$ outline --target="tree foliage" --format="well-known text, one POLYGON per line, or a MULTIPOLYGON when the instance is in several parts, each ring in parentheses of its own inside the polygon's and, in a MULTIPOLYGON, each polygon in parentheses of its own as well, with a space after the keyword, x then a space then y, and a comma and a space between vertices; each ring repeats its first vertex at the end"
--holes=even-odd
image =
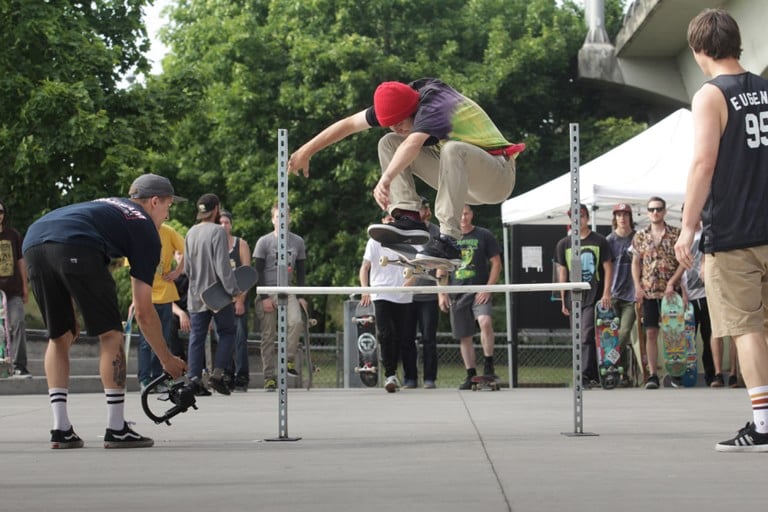
POLYGON ((71 2, 59 1, 0 0, 0 193, 11 206, 15 222, 22 230, 38 215, 63 204, 124 191, 131 179, 148 167, 146 150, 152 146, 152 136, 158 133, 153 124, 159 110, 150 108, 142 90, 124 90, 119 87, 120 81, 130 70, 144 71, 149 68, 144 54, 150 47, 140 13, 147 0, 71 2))
MULTIPOLYGON (((163 74, 126 88, 118 85, 128 72, 146 73, 148 42, 140 11, 150 0, 97 0, 86 2, 0 0, 0 166, 0 192, 15 212, 15 223, 22 231, 37 215, 66 203, 125 192, 133 177, 149 170, 169 177, 190 203, 173 209, 175 220, 186 226, 194 222, 194 200, 203 192, 216 192, 234 216, 235 230, 253 245, 258 236, 272 230, 269 212, 277 191, 277 129, 288 129, 290 151, 335 120, 370 106, 375 85, 384 80, 408 81, 425 76, 439 77, 482 105, 509 140, 525 142, 528 149, 519 157, 516 195, 566 171, 568 160, 568 122, 579 121, 586 141, 582 156, 595 156, 643 128, 622 113, 602 111, 601 93, 578 82, 576 56, 586 33, 582 9, 570 0, 247 0, 178 0, 162 37, 172 52, 165 58, 163 74)), ((380 217, 371 193, 380 172, 375 148, 382 131, 370 129, 324 150, 312 159, 311 178, 291 177, 289 188, 293 230, 307 239, 310 285, 355 284, 367 225, 380 217)), ((498 230, 498 205, 477 208, 475 223, 498 230)), ((606 25, 614 31, 619 27, 623 0, 606 0, 606 25)), ((420 192, 433 200, 435 192, 420 183, 420 192)))
MULTIPOLYGON (((576 81, 576 56, 586 34, 582 11, 574 3, 549 0, 396 0, 387 1, 357 0, 267 1, 181 0, 171 14, 171 23, 164 36, 173 53, 164 61, 164 72, 149 88, 184 91, 184 99, 166 112, 172 146, 165 155, 167 166, 176 166, 179 189, 192 197, 214 190, 235 214, 235 229, 250 241, 271 230, 269 210, 277 195, 277 128, 287 128, 292 150, 333 121, 370 106, 373 88, 383 80, 409 81, 424 76, 437 76, 482 104, 510 141, 524 141, 529 148, 518 158, 517 193, 567 171, 568 153, 567 124, 578 119, 594 127, 605 114, 595 111, 600 95, 576 81)), ((306 237, 311 285, 355 284, 367 224, 378 219, 379 211, 370 193, 380 174, 375 147, 381 132, 373 129, 331 146, 313 157, 310 178, 290 177, 289 194, 294 231, 306 237)), ((498 206, 480 208, 477 221, 498 229, 498 206)), ((608 13, 620 13, 620 1, 609 1, 608 13)), ((433 199, 435 193, 424 184, 419 191, 433 199)))

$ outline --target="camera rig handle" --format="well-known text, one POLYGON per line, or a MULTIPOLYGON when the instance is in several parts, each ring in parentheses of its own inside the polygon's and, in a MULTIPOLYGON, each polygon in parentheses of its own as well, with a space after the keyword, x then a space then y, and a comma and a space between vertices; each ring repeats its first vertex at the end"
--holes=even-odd
POLYGON ((157 424, 164 423, 171 425, 169 420, 175 416, 186 411, 190 408, 197 409, 195 395, 194 384, 186 378, 177 382, 173 382, 171 377, 168 373, 164 373, 149 383, 141 393, 141 401, 142 407, 146 415, 157 424), (148 396, 157 386, 170 380, 168 392, 169 399, 174 405, 161 416, 156 415, 150 408, 148 402, 148 396))

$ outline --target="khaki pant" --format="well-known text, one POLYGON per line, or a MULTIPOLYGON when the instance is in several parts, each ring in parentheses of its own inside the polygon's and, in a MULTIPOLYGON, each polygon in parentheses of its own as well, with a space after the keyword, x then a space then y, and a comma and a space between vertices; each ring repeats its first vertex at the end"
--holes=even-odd
MULTIPOLYGON (((465 204, 499 204, 510 196, 514 187, 516 174, 514 158, 491 155, 479 147, 459 141, 443 142, 439 149, 434 146, 424 146, 410 166, 393 179, 390 188, 390 212, 396 209, 419 211, 421 204, 420 196, 417 192, 413 176, 417 176, 432 188, 437 190, 434 212, 440 223, 441 233, 461 240, 460 218, 465 204)), ((388 133, 380 139, 378 146, 380 164, 383 170, 388 167, 396 150, 405 139, 394 133, 388 133)))
MULTIPOLYGON (((271 299, 275 305, 275 311, 268 313, 264 311, 261 298, 257 298, 255 302, 255 311, 261 327, 261 354, 264 380, 276 379, 277 355, 277 337, 278 299, 277 295, 272 295, 271 299)), ((294 361, 295 356, 298 346, 299 339, 303 330, 303 322, 299 303, 295 295, 289 295, 287 302, 287 344, 286 349, 288 361, 294 361)))

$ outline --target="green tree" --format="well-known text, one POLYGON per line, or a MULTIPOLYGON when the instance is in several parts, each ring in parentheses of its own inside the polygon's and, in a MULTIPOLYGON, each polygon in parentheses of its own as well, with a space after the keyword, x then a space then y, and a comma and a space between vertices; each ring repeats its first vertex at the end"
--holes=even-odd
POLYGON ((126 192, 129 182, 149 166, 151 147, 163 137, 157 127, 159 110, 141 87, 120 89, 120 80, 131 71, 144 72, 150 68, 144 55, 150 46, 140 13, 147 0, 94 1, 88 2, 0 0, 0 169, 0 191, 11 206, 15 223, 22 231, 39 214, 67 203, 126 192))
MULTIPOLYGON (((528 148, 518 160, 518 193, 567 170, 568 155, 567 124, 575 119, 590 123, 605 116, 596 110, 600 94, 576 82, 576 55, 586 33, 582 11, 572 1, 559 5, 553 0, 395 0, 384 2, 367 0, 267 1, 182 0, 173 11, 165 39, 173 51, 156 86, 186 93, 181 105, 167 105, 173 147, 166 155, 168 165, 177 165, 184 192, 192 196, 214 190, 236 215, 236 230, 251 241, 271 228, 268 211, 276 196, 276 129, 288 128, 292 150, 334 120, 369 106, 374 87, 383 80, 409 80, 424 76, 438 76, 482 104, 510 140, 527 142, 528 148)), ((338 143, 313 157, 310 179, 291 177, 289 198, 294 231, 305 236, 309 250, 308 266, 311 284, 354 284, 365 240, 364 227, 380 215, 370 193, 380 173, 375 148, 379 134, 374 129, 338 143)), ((608 1, 610 21, 615 27, 619 1, 608 1)), ((479 209, 493 212, 492 224, 498 224, 498 206, 479 209)), ((424 186, 422 191, 432 199, 435 193, 424 186)))

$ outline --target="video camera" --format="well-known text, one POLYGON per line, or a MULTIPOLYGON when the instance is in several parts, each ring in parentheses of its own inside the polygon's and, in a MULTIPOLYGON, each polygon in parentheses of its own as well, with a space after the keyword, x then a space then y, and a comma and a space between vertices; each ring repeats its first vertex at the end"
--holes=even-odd
POLYGON ((169 420, 175 416, 187 411, 190 407, 197 410, 195 392, 195 382, 191 381, 185 377, 181 380, 174 382, 169 374, 164 373, 149 383, 142 392, 141 397, 141 403, 145 414, 157 424, 164 423, 171 424, 169 420), (151 410, 148 403, 148 395, 160 385, 165 383, 169 383, 168 390, 168 398, 174 405, 161 416, 154 414, 151 410))

